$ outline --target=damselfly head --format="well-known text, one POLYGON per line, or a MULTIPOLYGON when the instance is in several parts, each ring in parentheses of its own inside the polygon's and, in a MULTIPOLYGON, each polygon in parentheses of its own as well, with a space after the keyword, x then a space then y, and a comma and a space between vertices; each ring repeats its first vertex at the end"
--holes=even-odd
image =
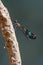
POLYGON ((36 39, 37 38, 36 34, 32 34, 32 35, 28 37, 31 39, 36 39))

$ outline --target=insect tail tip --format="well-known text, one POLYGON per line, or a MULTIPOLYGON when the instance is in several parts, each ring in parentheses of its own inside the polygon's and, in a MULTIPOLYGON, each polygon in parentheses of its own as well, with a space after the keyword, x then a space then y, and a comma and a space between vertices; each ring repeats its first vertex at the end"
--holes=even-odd
POLYGON ((17 23, 17 20, 14 20, 15 23, 17 23))

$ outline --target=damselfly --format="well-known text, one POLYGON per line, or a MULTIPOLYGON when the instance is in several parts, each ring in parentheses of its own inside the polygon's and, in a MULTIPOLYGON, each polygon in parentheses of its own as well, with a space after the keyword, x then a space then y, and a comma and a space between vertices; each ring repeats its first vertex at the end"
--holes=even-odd
POLYGON ((28 38, 32 39, 36 39, 37 37, 35 33, 33 33, 27 29, 16 20, 14 22, 17 27, 21 30, 22 30, 22 31, 27 39, 30 39, 28 38))

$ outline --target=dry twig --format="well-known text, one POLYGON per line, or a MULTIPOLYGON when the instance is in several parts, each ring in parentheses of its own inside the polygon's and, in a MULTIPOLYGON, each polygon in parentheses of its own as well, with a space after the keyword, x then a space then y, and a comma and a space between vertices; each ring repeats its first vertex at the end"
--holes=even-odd
POLYGON ((21 65, 21 58, 18 44, 17 39, 15 33, 15 29, 14 31, 13 25, 11 19, 9 15, 9 13, 7 9, 3 4, 1 0, 0 1, 0 27, 2 31, 2 34, 5 40, 5 43, 6 47, 8 50, 10 61, 10 65, 21 65))

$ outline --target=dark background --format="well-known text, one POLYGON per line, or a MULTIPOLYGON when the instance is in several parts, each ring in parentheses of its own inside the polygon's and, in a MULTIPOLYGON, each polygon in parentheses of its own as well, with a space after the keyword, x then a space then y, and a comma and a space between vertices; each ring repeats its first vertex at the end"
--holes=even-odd
MULTIPOLYGON (((21 31, 17 28, 16 29, 16 33, 17 39, 19 43, 20 52, 21 52, 22 61, 22 65, 43 65, 43 0, 2 0, 2 1, 7 8, 8 8, 12 21, 13 24, 14 26, 14 22, 13 22, 15 19, 19 20, 19 24, 20 23, 26 27, 30 30, 36 33, 37 35, 37 39, 35 40, 29 40, 31 39, 27 40, 21 31)), ((5 42, 1 32, 0 30, 0 65, 9 65, 9 60, 8 53, 7 49, 4 49, 5 42)))

